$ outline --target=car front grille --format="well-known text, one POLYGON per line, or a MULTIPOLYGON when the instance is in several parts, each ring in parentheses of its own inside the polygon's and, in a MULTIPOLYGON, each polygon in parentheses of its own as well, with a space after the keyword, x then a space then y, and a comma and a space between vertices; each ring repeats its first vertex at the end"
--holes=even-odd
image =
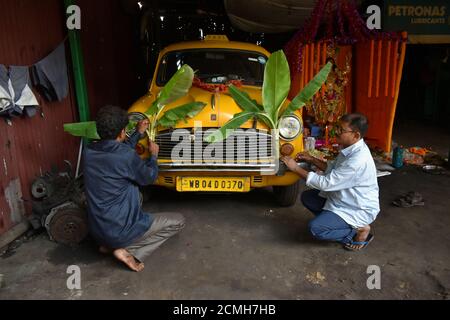
POLYGON ((182 129, 161 133, 157 136, 156 141, 160 148, 159 157, 159 165, 161 171, 271 171, 275 170, 274 156, 274 140, 270 133, 266 131, 254 130, 237 130, 228 138, 222 142, 209 144, 203 141, 205 136, 212 132, 204 129, 195 131, 182 129))

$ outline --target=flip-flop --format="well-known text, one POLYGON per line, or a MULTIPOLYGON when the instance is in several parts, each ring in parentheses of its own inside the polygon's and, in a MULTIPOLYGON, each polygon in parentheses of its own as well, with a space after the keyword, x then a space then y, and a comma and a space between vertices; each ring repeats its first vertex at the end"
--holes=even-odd
POLYGON ((359 241, 353 241, 350 243, 344 245, 344 247, 346 250, 355 252, 360 251, 365 248, 374 240, 374 236, 371 234, 370 233, 365 241, 357 242, 359 241), (349 247, 352 245, 361 245, 363 246, 357 249, 349 247))
POLYGON ((400 199, 393 201, 392 204, 398 207, 404 208, 408 208, 416 206, 424 206, 426 202, 422 201, 409 201, 409 200, 404 198, 400 198, 400 199))
POLYGON ((404 198, 412 203, 421 202, 423 201, 423 197, 420 193, 411 191, 413 192, 409 192, 404 198))
POLYGON ((416 206, 424 206, 425 204, 423 197, 420 193, 412 191, 392 202, 392 204, 398 207, 407 208, 413 207, 416 206))

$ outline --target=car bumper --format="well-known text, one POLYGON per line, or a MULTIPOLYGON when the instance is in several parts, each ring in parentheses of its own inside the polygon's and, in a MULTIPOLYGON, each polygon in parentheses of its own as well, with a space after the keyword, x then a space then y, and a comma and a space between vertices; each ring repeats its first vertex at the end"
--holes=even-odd
POLYGON ((291 172, 285 172, 285 174, 281 176, 273 175, 261 175, 250 172, 160 172, 155 184, 156 185, 176 190, 178 178, 203 177, 221 178, 234 177, 244 177, 250 179, 250 189, 261 188, 273 186, 288 186, 294 184, 299 180, 299 176, 291 172))

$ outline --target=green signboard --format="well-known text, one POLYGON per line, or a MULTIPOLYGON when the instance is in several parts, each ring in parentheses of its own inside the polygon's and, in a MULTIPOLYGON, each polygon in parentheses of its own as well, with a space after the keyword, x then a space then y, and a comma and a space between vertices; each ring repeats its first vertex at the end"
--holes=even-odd
POLYGON ((410 34, 423 35, 450 35, 450 0, 387 0, 384 4, 384 14, 383 29, 391 31, 406 31, 410 34))

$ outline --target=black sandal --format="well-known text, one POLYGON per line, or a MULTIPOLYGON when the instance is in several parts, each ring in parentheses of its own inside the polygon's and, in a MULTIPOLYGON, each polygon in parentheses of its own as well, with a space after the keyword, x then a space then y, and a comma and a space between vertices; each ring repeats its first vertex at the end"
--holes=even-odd
POLYGON ((424 206, 425 204, 424 200, 421 194, 417 192, 412 191, 403 196, 398 199, 393 201, 392 204, 398 207, 407 208, 417 206, 424 206))

